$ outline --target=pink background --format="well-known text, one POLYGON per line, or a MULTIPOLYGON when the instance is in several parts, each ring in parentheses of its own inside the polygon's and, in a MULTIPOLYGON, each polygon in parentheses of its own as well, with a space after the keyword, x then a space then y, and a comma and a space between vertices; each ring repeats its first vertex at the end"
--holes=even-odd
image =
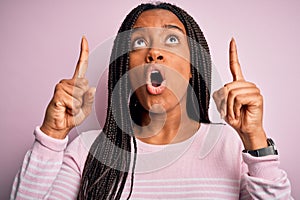
MULTIPOLYGON (((0 5, 0 24, 1 30, 0 45, 1 102, 0 106, 1 116, 0 125, 1 129, 0 152, 1 165, 0 176, 0 199, 7 199, 9 195, 13 178, 20 166, 25 153, 31 146, 34 138, 32 133, 34 128, 42 123, 45 109, 52 95, 55 84, 61 79, 71 77, 78 57, 80 39, 83 34, 87 36, 91 50, 104 41, 115 34, 121 22, 129 11, 142 1, 138 0, 125 0, 121 1, 111 0, 102 3, 98 0, 81 2, 70 1, 40 1, 36 0, 18 1, 1 0, 0 5)), ((246 79, 254 82, 261 88, 265 101, 265 109, 264 122, 266 131, 276 142, 279 149, 281 160, 281 168, 286 170, 292 183, 293 194, 296 199, 300 197, 300 171, 299 142, 300 138, 298 129, 300 106, 299 82, 297 80, 300 74, 299 64, 300 30, 299 24, 300 18, 299 10, 300 2, 296 0, 285 1, 275 0, 263 0, 241 1, 236 0, 216 1, 191 1, 176 0, 171 1, 183 8, 191 14, 201 26, 209 44, 214 63, 225 82, 231 81, 228 65, 228 42, 233 35, 237 41, 240 60, 246 79)), ((73 130, 72 137, 76 136, 73 130)))

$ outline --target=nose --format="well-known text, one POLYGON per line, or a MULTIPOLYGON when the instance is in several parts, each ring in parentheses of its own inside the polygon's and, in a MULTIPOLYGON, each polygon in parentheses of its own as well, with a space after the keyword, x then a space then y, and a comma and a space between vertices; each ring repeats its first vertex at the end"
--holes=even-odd
POLYGON ((146 57, 146 62, 150 63, 151 62, 163 61, 164 59, 164 57, 161 51, 158 49, 151 48, 148 53, 146 57))

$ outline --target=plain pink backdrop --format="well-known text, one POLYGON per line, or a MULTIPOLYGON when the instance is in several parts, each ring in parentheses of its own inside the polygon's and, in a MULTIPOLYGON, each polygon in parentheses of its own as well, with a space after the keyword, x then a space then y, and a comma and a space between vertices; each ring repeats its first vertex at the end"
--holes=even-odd
MULTIPOLYGON (((0 26, 1 32, 0 45, 1 102, 0 106, 1 116, 0 125, 1 129, 0 152, 1 165, 0 176, 0 199, 8 199, 13 179, 22 162, 25 153, 31 146, 34 139, 33 134, 33 129, 42 122, 46 106, 52 95, 55 84, 61 79, 71 77, 78 57, 80 40, 83 33, 87 36, 91 50, 104 41, 114 35, 125 16, 131 9, 142 2, 137 0, 81 1, 40 1, 36 0, 18 1, 1 0, 0 5, 0 26)), ((274 0, 263 0, 241 1, 235 0, 215 1, 191 1, 175 0, 170 2, 177 4, 191 14, 200 25, 209 43, 214 64, 225 82, 231 81, 228 65, 228 43, 233 35, 237 42, 239 56, 243 71, 247 80, 254 82, 260 87, 264 96, 265 104, 264 124, 268 135, 275 140, 279 149, 281 160, 281 168, 286 170, 291 181, 295 199, 300 198, 300 179, 299 132, 297 126, 299 122, 300 105, 299 84, 298 78, 300 74, 299 64, 300 30, 299 24, 300 18, 300 2, 295 0, 286 1, 274 0)), ((75 137, 77 133, 73 130, 71 137, 75 137)))

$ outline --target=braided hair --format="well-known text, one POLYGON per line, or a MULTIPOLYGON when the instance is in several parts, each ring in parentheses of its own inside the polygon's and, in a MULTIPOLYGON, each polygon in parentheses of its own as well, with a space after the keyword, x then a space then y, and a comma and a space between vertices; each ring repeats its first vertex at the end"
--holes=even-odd
POLYGON ((131 189, 127 199, 129 199, 132 192, 136 159, 137 147, 136 141, 133 130, 133 122, 139 124, 138 122, 142 107, 139 103, 135 94, 131 95, 129 77, 125 75, 129 69, 129 58, 131 31, 137 19, 143 11, 154 9, 164 9, 170 11, 176 15, 185 27, 188 38, 190 50, 190 55, 191 71, 192 77, 189 82, 191 86, 188 88, 187 107, 187 111, 190 118, 201 123, 210 123, 208 112, 210 96, 211 78, 211 59, 208 46, 204 36, 198 25, 190 15, 180 8, 174 5, 167 3, 158 3, 154 4, 148 3, 139 5, 128 14, 122 24, 115 39, 110 59, 108 86, 108 104, 106 121, 102 131, 91 146, 85 165, 81 181, 78 199, 120 199, 128 176, 131 175, 131 189), (128 106, 128 99, 130 96, 130 101, 128 106), (127 32, 129 34, 121 34, 127 32))

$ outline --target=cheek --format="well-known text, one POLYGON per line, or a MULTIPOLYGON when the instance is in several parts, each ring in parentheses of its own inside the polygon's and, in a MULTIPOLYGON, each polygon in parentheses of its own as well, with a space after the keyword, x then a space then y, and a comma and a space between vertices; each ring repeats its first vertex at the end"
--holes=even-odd
POLYGON ((146 53, 144 51, 140 50, 135 52, 130 52, 129 57, 129 69, 131 69, 135 67, 137 67, 143 64, 145 60, 145 57, 146 53))
POLYGON ((176 53, 173 52, 170 56, 169 62, 170 60, 170 65, 181 77, 181 79, 188 80, 190 79, 191 75, 191 71, 190 54, 189 49, 187 44, 186 44, 177 49, 178 52, 176 53))
POLYGON ((185 65, 184 68, 186 69, 183 69, 182 73, 184 80, 186 80, 188 83, 190 78, 191 78, 191 74, 190 65, 185 65))
POLYGON ((132 68, 129 72, 129 78, 131 86, 132 91, 135 91, 142 86, 144 86, 146 83, 146 81, 143 68, 141 67, 136 67, 132 68))
POLYGON ((179 74, 177 75, 181 77, 179 78, 187 81, 191 78, 191 69, 190 62, 180 58, 181 59, 173 59, 173 64, 174 62, 173 66, 174 66, 173 70, 174 70, 179 74))
POLYGON ((145 77, 143 65, 144 64, 142 55, 139 53, 133 52, 129 54, 129 77, 132 89, 134 91, 139 87, 145 84, 145 77))

